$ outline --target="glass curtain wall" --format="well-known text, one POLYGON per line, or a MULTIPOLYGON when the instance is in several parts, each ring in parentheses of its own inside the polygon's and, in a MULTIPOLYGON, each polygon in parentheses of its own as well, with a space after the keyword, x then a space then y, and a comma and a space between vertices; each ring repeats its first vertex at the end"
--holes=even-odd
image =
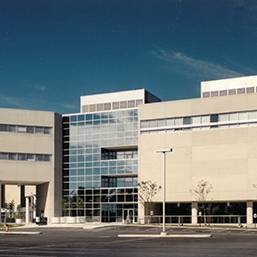
POLYGON ((123 217, 123 209, 133 209, 135 217, 137 214, 137 169, 138 164, 137 151, 138 129, 138 112, 136 108, 127 110, 63 116, 63 154, 64 158, 63 163, 63 216, 76 216, 85 217, 85 221, 96 221, 109 222, 122 221, 123 217))

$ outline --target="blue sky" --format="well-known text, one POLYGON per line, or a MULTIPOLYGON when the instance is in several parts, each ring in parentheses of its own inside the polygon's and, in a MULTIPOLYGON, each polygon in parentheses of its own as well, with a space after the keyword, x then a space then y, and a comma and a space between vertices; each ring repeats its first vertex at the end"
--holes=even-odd
POLYGON ((200 0, 102 0, 0 0, 0 107, 4 107, 49 110, 65 113, 78 112, 80 95, 138 88, 145 88, 165 100, 198 97, 200 81, 247 75, 257 74, 257 1, 237 0, 224 0, 220 1, 200 0))

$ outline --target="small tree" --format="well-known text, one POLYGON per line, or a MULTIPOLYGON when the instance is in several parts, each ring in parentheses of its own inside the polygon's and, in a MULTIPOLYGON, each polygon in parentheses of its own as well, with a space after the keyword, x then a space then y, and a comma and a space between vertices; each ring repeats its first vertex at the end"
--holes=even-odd
POLYGON ((194 197, 197 202, 202 204, 201 209, 199 209, 203 212, 204 220, 205 225, 206 223, 206 217, 205 217, 207 209, 206 206, 206 202, 208 198, 208 196, 211 191, 213 187, 212 186, 209 182, 204 180, 200 180, 197 184, 195 188, 191 190, 190 190, 194 197))
POLYGON ((145 212, 147 206, 149 211, 151 211, 152 210, 153 202, 152 203, 153 198, 158 192, 161 188, 161 186, 158 186, 156 182, 152 182, 151 180, 146 180, 148 181, 142 181, 139 183, 138 184, 138 195, 139 203, 143 206, 144 210, 145 212))

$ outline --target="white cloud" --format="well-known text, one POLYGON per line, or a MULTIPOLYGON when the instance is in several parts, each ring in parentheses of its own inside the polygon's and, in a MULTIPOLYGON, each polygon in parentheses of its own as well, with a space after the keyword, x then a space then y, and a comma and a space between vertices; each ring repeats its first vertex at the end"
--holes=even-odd
POLYGON ((203 60, 194 58, 187 55, 183 53, 175 51, 168 51, 158 48, 152 52, 157 58, 173 65, 170 67, 187 75, 194 75, 195 72, 202 77, 209 77, 210 79, 217 78, 224 78, 242 76, 243 74, 239 72, 218 64, 203 60))

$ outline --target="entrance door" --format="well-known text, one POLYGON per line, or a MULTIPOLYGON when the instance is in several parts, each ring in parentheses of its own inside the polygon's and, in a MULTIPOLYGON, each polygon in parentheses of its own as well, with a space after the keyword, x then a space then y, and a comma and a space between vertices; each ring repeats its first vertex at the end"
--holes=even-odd
POLYGON ((134 213, 134 209, 123 209, 123 215, 122 217, 123 223, 128 224, 134 223, 135 221, 134 213))

